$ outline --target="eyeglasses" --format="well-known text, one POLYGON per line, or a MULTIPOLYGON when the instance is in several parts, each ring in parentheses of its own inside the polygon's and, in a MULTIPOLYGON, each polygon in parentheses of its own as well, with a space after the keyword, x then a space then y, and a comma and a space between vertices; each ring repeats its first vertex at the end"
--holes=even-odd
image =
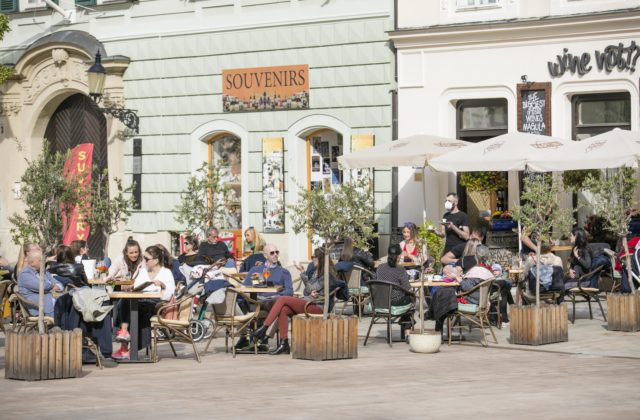
POLYGON ((151 257, 143 256, 143 259, 147 262, 156 258, 151 257))
POLYGON ((273 254, 279 255, 279 250, 277 250, 269 252, 269 255, 275 255, 273 254))

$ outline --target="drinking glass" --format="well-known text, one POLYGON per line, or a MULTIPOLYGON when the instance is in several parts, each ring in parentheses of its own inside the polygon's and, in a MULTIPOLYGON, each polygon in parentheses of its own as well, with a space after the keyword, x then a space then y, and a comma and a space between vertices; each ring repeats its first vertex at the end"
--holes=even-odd
POLYGON ((263 277, 266 283, 269 279, 270 278, 270 274, 271 274, 269 269, 267 268, 266 267, 263 271, 263 277))

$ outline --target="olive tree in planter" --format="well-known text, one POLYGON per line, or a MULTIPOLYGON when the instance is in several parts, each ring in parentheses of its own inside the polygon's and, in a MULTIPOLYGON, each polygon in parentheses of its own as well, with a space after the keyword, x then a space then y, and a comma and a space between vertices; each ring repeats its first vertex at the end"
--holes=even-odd
POLYGON ((120 222, 125 223, 131 214, 131 209, 134 205, 135 201, 133 197, 126 198, 125 196, 131 193, 133 186, 123 189, 122 180, 118 178, 114 178, 115 188, 114 192, 110 192, 108 171, 105 168, 104 172, 93 176, 92 181, 92 187, 86 214, 86 220, 93 230, 102 234, 104 238, 103 257, 107 257, 109 244, 110 235, 118 231, 120 222))
MULTIPOLYGON (((591 205, 597 213, 601 215, 606 221, 605 228, 618 237, 623 247, 626 258, 626 267, 631 267, 631 259, 627 241, 631 216, 629 211, 633 206, 633 194, 638 181, 635 175, 635 169, 623 167, 616 170, 608 171, 607 175, 598 177, 590 176, 585 181, 586 187, 592 195, 591 205)), ((632 294, 626 295, 609 294, 607 298, 608 315, 608 327, 612 330, 635 331, 640 330, 640 299, 633 281, 628 275, 629 286, 632 294)))
MULTIPOLYGON (((560 191, 557 183, 547 180, 552 174, 534 174, 524 179, 524 190, 520 198, 526 203, 521 206, 516 206, 513 213, 515 219, 519 221, 523 229, 537 237, 536 250, 536 261, 540 261, 541 247, 541 242, 551 242, 554 231, 562 235, 567 234, 573 223, 572 213, 571 209, 564 209, 560 207, 558 198, 560 191)), ((516 344, 532 344, 536 345, 568 340, 568 322, 566 305, 540 305, 540 264, 536 264, 536 302, 534 306, 512 306, 511 311, 510 333, 512 342, 516 344)))
MULTIPOLYGON (((363 177, 357 180, 343 183, 333 193, 324 193, 319 189, 307 190, 301 187, 297 202, 288 206, 291 217, 291 229, 296 233, 305 232, 316 246, 321 246, 327 258, 336 243, 347 237, 353 238, 354 246, 366 249, 368 241, 377 235, 373 229, 374 217, 373 194, 370 179, 363 177)), ((308 320, 302 317, 294 317, 293 330, 304 331, 311 336, 312 341, 300 340, 296 341, 294 336, 294 358, 308 358, 320 360, 357 357, 357 316, 343 317, 329 316, 329 299, 324 299, 323 320, 308 320), (334 334, 330 333, 336 328, 348 332, 339 337, 335 346, 329 345, 334 339, 334 334), (331 353, 335 348, 349 349, 349 351, 331 353), (313 348, 304 348, 308 341, 313 348)), ((324 259, 324 286, 325 294, 329 294, 329 258, 324 259)))
MULTIPOLYGON (((20 214, 16 213, 9 217, 12 238, 17 245, 23 244, 27 241, 38 244, 43 248, 57 244, 62 240, 63 220, 67 220, 74 206, 84 207, 85 190, 81 188, 77 177, 65 175, 64 166, 69 154, 49 153, 49 144, 45 141, 40 155, 34 160, 27 160, 27 168, 21 178, 21 199, 25 206, 25 211, 20 214)), ((38 311, 38 336, 27 337, 24 333, 17 334, 12 333, 7 336, 7 365, 13 368, 6 370, 6 377, 36 380, 63 376, 47 376, 47 369, 44 365, 45 355, 41 353, 43 348, 50 343, 52 334, 46 335, 44 323, 44 293, 45 261, 42 257, 40 268, 38 311), (15 339, 29 344, 22 347, 22 354, 17 354, 13 345, 15 339), (16 363, 17 359, 26 357, 30 362, 24 364, 16 363), (34 371, 33 366, 40 366, 41 370, 34 371)), ((81 344, 82 334, 75 336, 73 354, 81 356, 81 344)), ((55 349, 48 348, 49 363, 55 363, 55 349)))
POLYGON ((224 225, 228 214, 228 209, 226 205, 226 197, 230 190, 223 180, 224 175, 221 165, 204 162, 188 180, 186 188, 180 193, 181 200, 175 209, 177 213, 175 217, 176 221, 185 225, 188 234, 198 234, 204 228, 224 225))

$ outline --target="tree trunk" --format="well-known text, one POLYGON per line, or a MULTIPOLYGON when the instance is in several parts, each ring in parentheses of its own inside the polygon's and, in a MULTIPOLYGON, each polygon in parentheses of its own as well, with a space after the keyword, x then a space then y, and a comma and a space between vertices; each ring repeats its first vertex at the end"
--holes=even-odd
POLYGON ((103 228, 102 232, 105 238, 105 241, 103 249, 103 259, 106 259, 108 256, 109 239, 110 237, 109 233, 104 229, 103 228))
POLYGON ((325 247, 324 264, 324 294, 325 300, 324 298, 323 315, 323 319, 327 320, 329 312, 330 284, 330 277, 329 268, 330 264, 329 263, 331 246, 325 247))
POLYGON ((45 267, 45 258, 43 254, 41 261, 40 268, 39 295, 38 300, 38 328, 39 334, 45 334, 44 321, 44 289, 45 267))
POLYGON ((536 307, 540 307, 540 268, 541 260, 540 262, 541 250, 541 241, 537 241, 536 246, 536 259, 537 263, 536 266, 536 307))
POLYGON ((635 295, 636 291, 632 274, 632 270, 631 257, 629 252, 628 243, 626 237, 621 237, 625 253, 625 263, 627 272, 627 276, 631 293, 635 295))

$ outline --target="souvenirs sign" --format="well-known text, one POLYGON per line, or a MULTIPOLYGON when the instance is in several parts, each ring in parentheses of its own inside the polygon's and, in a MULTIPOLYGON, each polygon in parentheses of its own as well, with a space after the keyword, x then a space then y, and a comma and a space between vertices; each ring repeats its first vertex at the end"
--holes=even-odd
POLYGON ((309 72, 308 65, 293 65, 291 66, 282 66, 224 70, 222 74, 222 80, 223 112, 242 112, 309 109, 309 72))

